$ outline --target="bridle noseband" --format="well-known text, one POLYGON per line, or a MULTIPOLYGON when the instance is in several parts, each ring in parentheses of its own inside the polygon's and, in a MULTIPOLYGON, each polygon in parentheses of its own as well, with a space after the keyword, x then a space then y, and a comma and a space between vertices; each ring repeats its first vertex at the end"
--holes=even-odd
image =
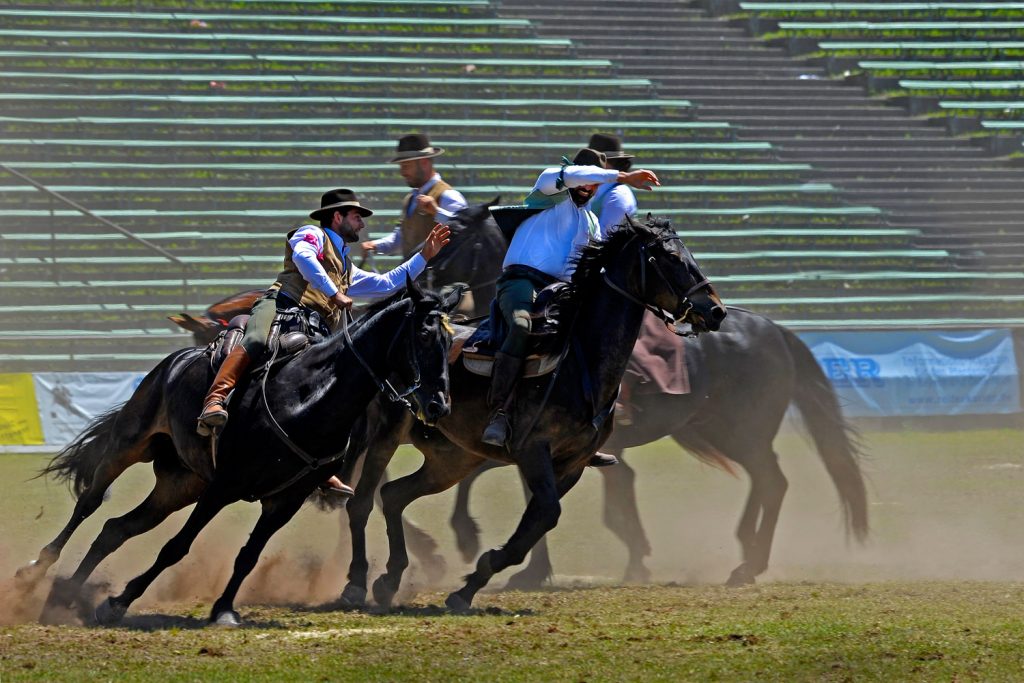
MULTIPOLYGON (((647 290, 647 263, 651 265, 668 289, 685 308, 679 315, 675 316, 661 308, 647 303, 612 281, 606 269, 602 269, 602 279, 611 289, 627 299, 643 307, 664 322, 669 329, 679 336, 690 337, 698 336, 696 332, 681 333, 676 330, 676 326, 686 318, 695 306, 690 298, 695 293, 709 284, 708 278, 703 278, 684 293, 680 294, 673 285, 672 281, 666 277, 654 256, 647 253, 648 249, 657 242, 681 241, 677 235, 664 235, 652 239, 641 246, 638 252, 640 261, 641 296, 645 295, 647 290)), ((634 234, 623 248, 638 236, 634 234)))

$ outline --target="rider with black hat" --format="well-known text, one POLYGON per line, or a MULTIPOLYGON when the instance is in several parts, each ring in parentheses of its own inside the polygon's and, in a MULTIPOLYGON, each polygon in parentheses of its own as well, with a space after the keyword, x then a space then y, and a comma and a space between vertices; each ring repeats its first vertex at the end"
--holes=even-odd
MULTIPOLYGON (((319 315, 332 331, 340 325, 343 311, 350 308, 353 302, 349 296, 384 296, 404 287, 407 275, 415 279, 425 268, 427 263, 449 241, 449 228, 436 224, 426 237, 421 251, 399 266, 384 274, 367 272, 352 264, 348 243, 357 241, 359 231, 365 228, 364 218, 374 213, 361 205, 353 190, 335 189, 322 194, 320 207, 308 215, 320 225, 307 224, 288 233, 283 268, 276 280, 254 306, 242 340, 223 361, 204 401, 204 407, 198 419, 197 431, 206 437, 218 430, 227 422, 226 397, 253 360, 263 355, 267 347, 267 339, 278 311, 298 306, 319 315)), ((332 477, 330 487, 335 494, 352 495, 351 488, 332 477)))
POLYGON ((538 291, 556 280, 569 281, 579 252, 589 239, 600 237, 599 222, 587 206, 600 185, 617 182, 648 190, 660 184, 655 174, 647 170, 624 172, 605 169, 605 154, 585 147, 561 167, 549 168, 542 172, 522 207, 497 207, 491 211, 500 227, 508 233, 514 230, 498 282, 497 303, 508 326, 508 334, 495 356, 488 402, 494 412, 482 438, 485 443, 498 446, 506 444, 509 432, 506 408, 510 403, 526 355, 532 304, 538 291))
POLYGON ((409 258, 418 248, 436 222, 446 223, 452 219, 457 212, 467 206, 464 196, 443 180, 434 169, 432 160, 444 153, 444 149, 432 145, 426 134, 413 133, 402 136, 398 142, 395 155, 388 161, 399 164, 399 172, 412 191, 403 201, 399 221, 392 233, 380 239, 363 242, 361 246, 366 250, 384 254, 401 253, 404 258, 409 258))
MULTIPOLYGON (((626 217, 635 215, 637 211, 637 203, 634 193, 626 184, 615 182, 600 186, 595 193, 590 204, 591 209, 599 219, 602 236, 607 236, 611 229, 625 221, 626 217)), ((607 168, 627 172, 631 169, 634 155, 623 152, 621 139, 613 134, 601 133, 594 133, 589 140, 588 147, 605 154, 607 168)))

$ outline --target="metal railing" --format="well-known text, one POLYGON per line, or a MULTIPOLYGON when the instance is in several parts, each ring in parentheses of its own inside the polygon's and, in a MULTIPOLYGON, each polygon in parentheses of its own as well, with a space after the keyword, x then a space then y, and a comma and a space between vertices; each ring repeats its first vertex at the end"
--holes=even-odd
MULTIPOLYGON (((181 266, 184 273, 182 277, 182 298, 183 306, 187 306, 189 302, 189 284, 188 275, 191 269, 190 265, 164 248, 101 216, 75 201, 49 188, 32 178, 6 164, 0 163, 0 169, 24 181, 51 198, 64 204, 108 227, 112 228, 126 237, 140 244, 170 261, 181 266)), ((56 232, 54 232, 54 247, 52 252, 54 265, 53 276, 55 282, 59 282, 58 259, 56 252, 56 232)))

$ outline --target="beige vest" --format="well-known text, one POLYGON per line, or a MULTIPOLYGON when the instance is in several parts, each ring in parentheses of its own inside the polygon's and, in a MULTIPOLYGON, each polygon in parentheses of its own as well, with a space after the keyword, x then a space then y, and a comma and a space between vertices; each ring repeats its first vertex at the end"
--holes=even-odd
MULTIPOLYGON (((297 268, 293 260, 293 251, 290 242, 286 241, 286 250, 283 269, 270 289, 281 291, 304 307, 310 308, 323 316, 332 330, 336 329, 341 319, 341 311, 332 304, 327 296, 309 283, 297 268)), ((350 266, 338 253, 331 239, 325 232, 321 264, 329 277, 342 293, 346 293, 350 284, 350 266)), ((292 230, 287 236, 289 240, 296 231, 292 230)))
MULTIPOLYGON (((409 205, 413 198, 411 194, 406 197, 402 207, 401 236, 401 243, 403 258, 408 259, 417 251, 417 247, 426 239, 430 231, 437 222, 434 216, 429 215, 414 211, 412 215, 408 215, 409 205)), ((440 178, 426 194, 439 203, 442 195, 446 191, 453 188, 440 178)))

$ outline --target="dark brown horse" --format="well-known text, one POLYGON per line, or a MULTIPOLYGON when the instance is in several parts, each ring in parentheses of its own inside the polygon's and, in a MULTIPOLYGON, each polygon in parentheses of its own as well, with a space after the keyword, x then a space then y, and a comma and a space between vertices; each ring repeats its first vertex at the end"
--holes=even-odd
POLYGON ((261 501, 262 513, 247 543, 237 557, 232 578, 212 609, 211 620, 228 626, 241 623, 233 607, 234 597, 270 537, 293 516, 320 481, 339 467, 350 446, 358 453, 362 444, 349 445, 349 437, 375 393, 387 389, 398 405, 404 400, 390 387, 401 386, 419 415, 432 422, 448 412, 448 357, 451 341, 446 314, 458 304, 458 292, 443 300, 432 293, 421 293, 411 282, 407 293, 382 302, 369 311, 351 335, 338 333, 310 347, 260 381, 244 379, 231 402, 231 418, 211 453, 211 441, 195 434, 196 416, 214 372, 203 349, 190 348, 173 353, 150 372, 125 404, 96 419, 76 441, 59 453, 45 471, 73 483, 78 500, 69 523, 32 564, 18 571, 21 579, 37 580, 56 559, 76 528, 97 509, 108 486, 131 464, 152 461, 157 480, 152 492, 136 509, 108 521, 71 578, 55 583, 46 607, 64 606, 77 601, 82 585, 100 562, 130 538, 150 530, 176 510, 197 503, 183 528, 164 546, 151 568, 128 583, 123 592, 101 604, 95 615, 99 623, 115 623, 163 570, 184 558, 197 534, 227 505, 240 500, 261 501))
POLYGON ((575 485, 588 461, 612 431, 609 416, 646 307, 674 319, 688 321, 699 331, 717 330, 726 311, 693 258, 666 222, 649 219, 645 224, 630 223, 619 228, 605 242, 592 244, 584 250, 573 277, 574 301, 562 312, 564 331, 560 366, 554 374, 521 381, 514 400, 512 446, 509 450, 484 445, 479 438, 489 417, 485 399, 489 379, 468 372, 459 361, 451 367, 453 412, 429 432, 413 429, 411 421, 386 406, 373 415, 363 472, 349 510, 353 558, 343 599, 357 605, 365 600, 368 567, 365 546, 365 526, 374 491, 398 444, 409 437, 426 458, 419 471, 385 485, 381 492, 390 548, 387 572, 373 583, 374 598, 380 606, 391 604, 408 562, 402 519, 403 510, 417 498, 445 490, 469 475, 487 459, 516 464, 532 495, 518 527, 506 544, 483 553, 463 588, 450 595, 445 603, 455 611, 469 608, 477 591, 497 572, 522 562, 533 545, 558 522, 561 497, 575 485))
MULTIPOLYGON (((843 416, 834 390, 806 345, 793 333, 762 316, 733 307, 717 334, 682 340, 692 391, 688 394, 639 393, 633 396, 633 424, 617 426, 603 449, 622 458, 623 451, 669 436, 697 458, 728 467, 736 462, 750 477, 750 492, 737 529, 743 560, 730 574, 728 585, 748 584, 767 569, 779 512, 788 486, 772 445, 789 405, 795 405, 836 488, 847 531, 860 541, 868 534, 868 509, 856 438, 843 416)), ((652 551, 639 516, 634 483, 636 473, 623 461, 618 466, 601 469, 605 490, 604 524, 629 548, 626 581, 644 581, 650 576, 643 559, 652 551)), ((461 482, 451 522, 463 557, 470 562, 479 548, 478 530, 468 511, 469 487, 486 466, 461 482)), ((552 572, 545 542, 534 547, 529 566, 509 579, 509 587, 527 589, 540 587, 552 572)))

